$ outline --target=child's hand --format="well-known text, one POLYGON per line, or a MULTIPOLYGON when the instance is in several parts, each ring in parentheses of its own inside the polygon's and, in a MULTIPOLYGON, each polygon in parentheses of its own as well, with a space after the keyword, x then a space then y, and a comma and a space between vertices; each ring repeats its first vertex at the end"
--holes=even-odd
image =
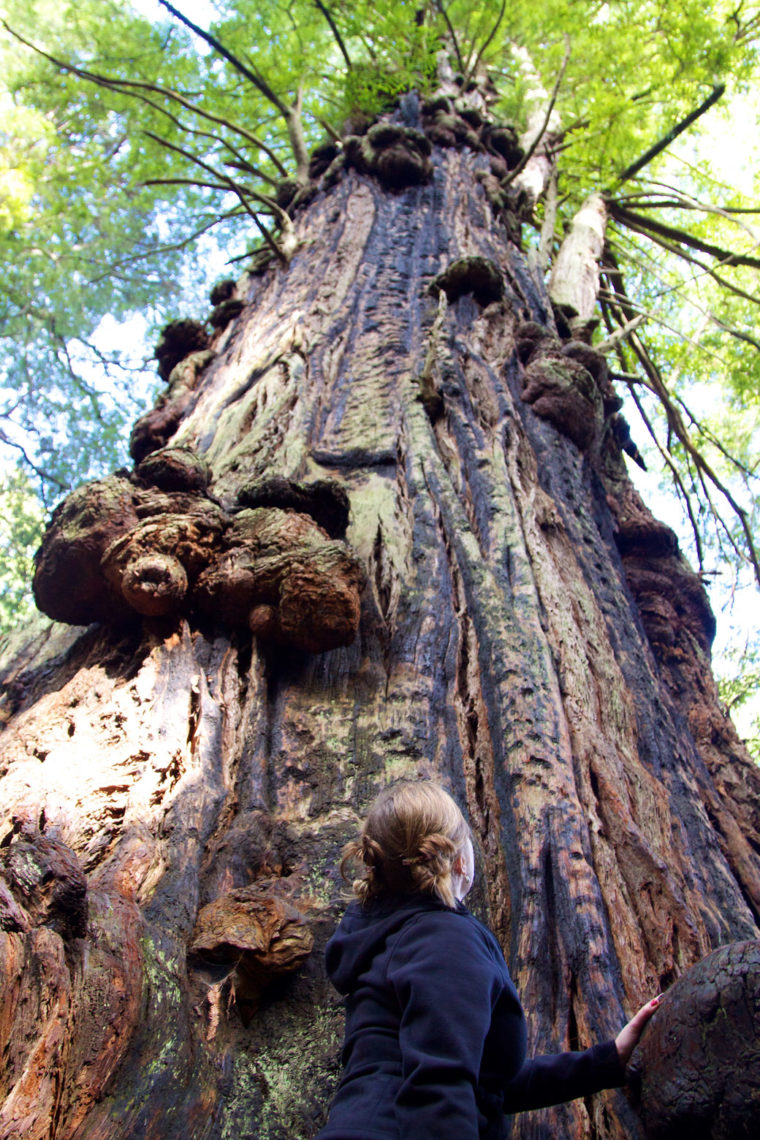
POLYGON ((616 1037, 615 1042, 622 1066, 626 1065, 640 1037, 646 1023, 662 1002, 663 995, 661 994, 642 1007, 624 1027, 616 1037))

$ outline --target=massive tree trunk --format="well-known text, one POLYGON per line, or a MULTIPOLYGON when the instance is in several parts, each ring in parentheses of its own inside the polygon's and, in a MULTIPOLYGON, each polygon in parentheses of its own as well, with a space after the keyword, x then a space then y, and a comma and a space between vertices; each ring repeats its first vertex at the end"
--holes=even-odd
MULTIPOLYGON (((700 583, 679 556, 672 533, 652 519, 628 481, 619 449, 618 406, 601 358, 558 328, 545 288, 520 253, 495 151, 421 145, 415 100, 403 103, 408 132, 376 142, 294 214, 297 247, 289 263, 272 261, 244 284, 244 307, 206 349, 172 371, 171 395, 134 436, 138 455, 166 442, 190 446, 210 464, 214 502, 200 488, 197 498, 225 535, 242 489, 256 479, 337 480, 349 495, 351 514, 339 573, 364 572, 357 635, 341 629, 325 652, 279 615, 276 591, 251 608, 252 635, 229 608, 202 602, 200 584, 169 615, 75 628, 56 625, 6 650, 2 794, 0 961, 3 979, 1 1137, 130 1140, 312 1137, 323 1121, 337 1073, 342 1011, 323 973, 322 950, 346 902, 336 862, 376 790, 396 777, 437 776, 465 806, 480 847, 480 877, 473 906, 496 931, 528 1012, 532 1052, 582 1047, 613 1034, 631 1012, 717 945, 758 936, 760 780, 720 707, 708 664, 712 617, 700 583)), ((612 1093, 514 1119, 513 1137, 639 1138, 642 1126, 622 1093, 612 1093)), ((61 598, 92 588, 84 577, 59 583, 61 598)), ((98 511, 115 510, 101 487, 98 511)))

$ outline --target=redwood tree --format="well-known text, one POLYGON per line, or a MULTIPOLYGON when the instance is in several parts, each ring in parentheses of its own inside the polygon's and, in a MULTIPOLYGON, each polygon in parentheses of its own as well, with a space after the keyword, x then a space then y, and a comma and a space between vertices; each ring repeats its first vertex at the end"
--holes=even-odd
MULTIPOLYGON (((590 346, 586 274, 561 272, 553 305, 536 258, 521 249, 521 228, 535 204, 525 172, 547 155, 520 149, 513 132, 489 113, 488 89, 459 84, 444 68, 430 97, 408 92, 373 125, 363 123, 312 156, 281 236, 240 281, 215 291, 210 328, 189 321, 166 328, 158 356, 168 388, 132 433, 133 468, 76 491, 54 514, 36 565, 37 602, 56 622, 8 645, 4 661, 0 923, 3 1138, 311 1138, 323 1122, 338 1072, 341 1007, 324 974, 321 952, 346 902, 336 863, 375 792, 396 777, 441 779, 465 808, 477 840, 480 872, 472 906, 495 930, 528 1013, 531 1051, 580 1048, 613 1034, 633 1010, 720 944, 757 937, 760 918, 760 778, 720 706, 709 663, 714 622, 700 578, 686 565, 673 532, 653 518, 626 476, 620 403, 603 353, 590 346)), ((514 1118, 512 1137, 641 1137, 639 1117, 620 1092, 514 1118)))

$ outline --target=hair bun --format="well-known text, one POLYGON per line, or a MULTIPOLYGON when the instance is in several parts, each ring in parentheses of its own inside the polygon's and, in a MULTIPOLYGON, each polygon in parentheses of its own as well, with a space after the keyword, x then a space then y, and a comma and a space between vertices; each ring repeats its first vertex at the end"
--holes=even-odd
POLYGON ((353 881, 353 890, 363 904, 382 895, 401 895, 420 891, 434 894, 449 907, 456 906, 451 879, 454 860, 470 834, 465 819, 451 796, 439 785, 431 781, 400 781, 386 788, 374 801, 360 836, 345 846, 340 866, 344 879, 349 862, 359 863, 361 877, 353 881))
POLYGON ((377 867, 382 860, 383 856, 383 850, 376 841, 366 834, 360 838, 361 853, 361 857, 366 866, 371 867, 377 867))

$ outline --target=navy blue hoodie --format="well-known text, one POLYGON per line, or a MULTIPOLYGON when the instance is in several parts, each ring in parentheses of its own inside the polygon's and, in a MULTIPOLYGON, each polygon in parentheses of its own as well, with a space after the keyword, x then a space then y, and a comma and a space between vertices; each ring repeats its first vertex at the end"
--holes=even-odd
POLYGON ((316 1140, 495 1140, 503 1134, 504 1115, 561 1102, 623 1083, 623 1070, 613 1041, 580 1053, 567 1053, 526 1061, 526 1026, 522 1008, 495 937, 461 904, 453 911, 433 896, 411 895, 362 906, 351 902, 326 951, 328 976, 346 999, 346 1025, 342 1061, 345 1068, 326 1125, 316 1140))

